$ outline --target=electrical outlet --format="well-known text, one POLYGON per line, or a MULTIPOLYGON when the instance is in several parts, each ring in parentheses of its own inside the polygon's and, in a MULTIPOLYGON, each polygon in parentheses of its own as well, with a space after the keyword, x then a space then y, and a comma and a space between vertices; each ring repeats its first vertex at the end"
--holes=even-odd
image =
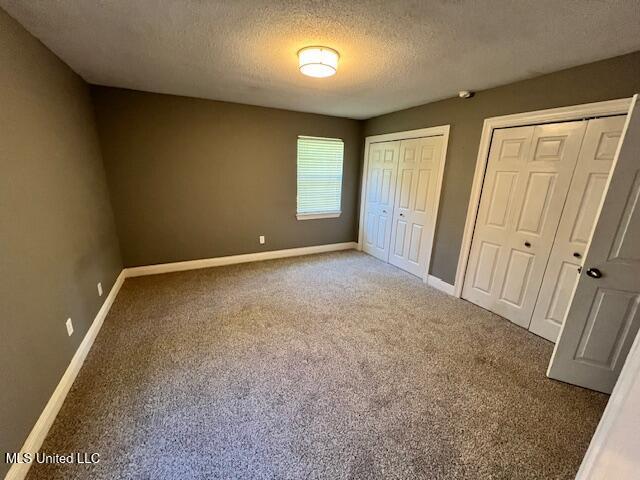
POLYGON ((261 244, 265 244, 265 237, 264 235, 260 235, 259 238, 259 243, 261 244))
POLYGON ((69 336, 71 336, 72 335, 74 330, 71 318, 68 318, 66 322, 66 327, 68 335, 69 336))
POLYGON ((97 285, 98 292, 99 296, 102 296, 103 295, 103 291, 102 286, 100 281, 97 285))

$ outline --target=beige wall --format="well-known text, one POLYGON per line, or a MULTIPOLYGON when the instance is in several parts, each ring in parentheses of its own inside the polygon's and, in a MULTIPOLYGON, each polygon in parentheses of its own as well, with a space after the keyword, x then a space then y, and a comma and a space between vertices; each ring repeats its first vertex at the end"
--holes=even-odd
MULTIPOLYGON (((100 280, 107 294, 122 267, 88 89, 85 83, 0 8, 0 203, 0 453, 19 450, 60 379, 104 299, 98 296, 96 285, 100 280), (74 320, 75 334, 68 338, 65 327, 67 316, 74 320)), ((4 477, 9 466, 0 461, 0 477, 4 477)))
POLYGON ((453 98, 377 117, 366 121, 364 130, 366 135, 372 135, 449 124, 451 125, 450 141, 431 268, 431 273, 449 283, 454 282, 457 263, 483 122, 485 118, 501 115, 628 97, 640 91, 640 52, 630 54, 479 92, 473 98, 466 100, 453 98))
POLYGON ((350 241, 356 240, 358 186, 361 158, 361 121, 222 102, 94 86, 92 91, 107 174, 125 266, 144 265, 350 241), (298 134, 342 138, 345 144, 342 203, 342 215, 335 219, 297 221, 296 216, 296 144, 298 134), (258 244, 259 235, 266 235, 266 245, 258 244))

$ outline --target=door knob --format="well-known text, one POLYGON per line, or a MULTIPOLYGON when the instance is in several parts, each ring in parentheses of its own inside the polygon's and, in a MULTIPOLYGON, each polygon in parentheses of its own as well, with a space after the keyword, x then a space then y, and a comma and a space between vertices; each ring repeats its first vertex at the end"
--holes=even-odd
POLYGON ((403 213, 398 214, 402 217, 406 216, 403 214, 405 213, 403 213))
POLYGON ((602 274, 600 270, 596 268, 588 268, 586 271, 586 275, 592 278, 596 278, 597 279, 602 277, 602 274))
POLYGON ((388 212, 386 210, 382 210, 382 213, 386 214, 388 212))
POLYGON ((525 241, 524 244, 524 246, 528 248, 531 247, 531 243, 529 241, 525 241))
POLYGON ((583 256, 578 252, 574 252, 573 255, 576 258, 580 258, 583 256))

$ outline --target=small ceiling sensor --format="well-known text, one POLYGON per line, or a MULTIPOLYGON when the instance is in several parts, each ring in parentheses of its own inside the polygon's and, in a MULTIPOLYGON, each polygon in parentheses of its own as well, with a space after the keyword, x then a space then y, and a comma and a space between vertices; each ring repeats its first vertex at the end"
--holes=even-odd
POLYGON ((465 99, 472 97, 474 93, 470 91, 465 90, 458 92, 459 97, 465 99))

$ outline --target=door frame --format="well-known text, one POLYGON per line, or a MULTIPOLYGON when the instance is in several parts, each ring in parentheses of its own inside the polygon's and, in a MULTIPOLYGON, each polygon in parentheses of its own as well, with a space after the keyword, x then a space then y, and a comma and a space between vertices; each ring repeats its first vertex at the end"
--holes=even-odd
MULTIPOLYGON (((443 136, 442 167, 439 172, 437 181, 436 196, 436 206, 435 204, 436 216, 433 232, 431 234, 431 242, 433 250, 433 241, 437 227, 439 214, 439 206, 447 155, 447 150, 449 138, 450 125, 443 125, 433 127, 375 135, 365 137, 364 156, 361 183, 360 208, 357 250, 362 251, 363 243, 364 213, 367 195, 368 162, 370 145, 376 143, 414 139, 424 137, 443 136)), ((429 258, 424 272, 422 276, 423 282, 427 283, 429 276, 429 271, 431 259, 431 254, 429 254, 429 258)))
POLYGON ((631 97, 621 99, 527 112, 487 118, 484 121, 470 196, 468 205, 464 231, 458 261, 454 285, 454 296, 461 297, 464 280, 467 268, 476 219, 479 207, 493 131, 499 128, 513 127, 580 120, 597 117, 627 114, 631 103, 631 97))

